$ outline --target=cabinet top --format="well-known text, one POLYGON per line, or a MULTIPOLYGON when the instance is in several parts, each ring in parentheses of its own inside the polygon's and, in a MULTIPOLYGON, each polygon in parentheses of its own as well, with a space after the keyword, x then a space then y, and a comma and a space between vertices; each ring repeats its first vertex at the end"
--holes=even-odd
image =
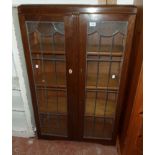
POLYGON ((136 14, 137 12, 137 8, 135 6, 131 5, 72 5, 64 4, 62 5, 20 5, 18 8, 19 15, 20 14, 39 14, 37 15, 44 14, 49 14, 53 13, 60 14, 76 14, 81 13, 79 14, 86 13, 106 13, 113 14, 111 13, 119 14, 117 13, 126 14, 136 14))

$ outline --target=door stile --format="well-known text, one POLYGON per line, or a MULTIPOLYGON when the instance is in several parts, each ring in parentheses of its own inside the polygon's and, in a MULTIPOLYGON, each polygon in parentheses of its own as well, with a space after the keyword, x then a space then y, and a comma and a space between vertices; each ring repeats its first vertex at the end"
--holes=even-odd
POLYGON ((78 84, 79 92, 79 136, 81 141, 83 139, 84 131, 84 116, 85 106, 84 108, 85 102, 85 84, 86 76, 85 78, 86 72, 86 67, 85 69, 86 61, 86 39, 87 35, 86 31, 87 33, 86 24, 87 24, 85 18, 86 17, 82 14, 80 14, 79 19, 79 86, 78 84))
POLYGON ((67 73, 66 71, 67 77, 68 95, 68 109, 69 115, 68 120, 69 118, 68 126, 70 137, 71 141, 72 140, 78 139, 78 50, 77 46, 78 38, 76 37, 77 31, 77 15, 73 14, 68 17, 66 17, 66 30, 67 35, 66 36, 66 44, 67 68, 67 73), (67 24, 67 23, 71 23, 69 24, 67 24))

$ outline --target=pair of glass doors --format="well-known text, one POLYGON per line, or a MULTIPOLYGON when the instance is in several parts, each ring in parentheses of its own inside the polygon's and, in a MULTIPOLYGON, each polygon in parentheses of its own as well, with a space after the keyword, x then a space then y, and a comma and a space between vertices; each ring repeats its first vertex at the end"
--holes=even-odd
POLYGON ((69 137, 70 131, 74 134, 77 134, 71 131, 72 129, 72 125, 78 129, 82 128, 82 138, 89 139, 107 139, 111 140, 113 138, 116 115, 117 104, 121 75, 122 66, 124 58, 126 39, 128 28, 128 21, 123 20, 119 20, 115 16, 109 20, 106 15, 98 14, 85 14, 78 17, 78 21, 76 24, 77 17, 74 16, 60 19, 32 20, 26 20, 25 25, 29 49, 29 53, 31 64, 31 68, 33 75, 33 82, 35 89, 35 97, 37 102, 36 105, 39 128, 41 135, 44 135, 58 137, 69 137), (78 125, 78 121, 83 123, 78 125), (79 84, 80 81, 83 84, 79 84), (72 122, 70 125, 70 119, 72 122))

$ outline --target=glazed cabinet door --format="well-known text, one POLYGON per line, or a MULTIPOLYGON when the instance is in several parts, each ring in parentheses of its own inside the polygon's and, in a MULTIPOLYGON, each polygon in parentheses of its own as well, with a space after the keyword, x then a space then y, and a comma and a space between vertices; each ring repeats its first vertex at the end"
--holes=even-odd
POLYGON ((44 15, 39 16, 35 15, 20 15, 20 22, 25 51, 25 53, 29 78, 32 97, 33 104, 35 115, 37 127, 38 135, 40 137, 65 138, 72 138, 72 133, 73 129, 71 129, 72 121, 72 116, 74 109, 73 103, 76 98, 74 95, 74 87, 75 86, 71 87, 72 83, 76 83, 76 78, 72 78, 75 76, 74 69, 74 64, 75 62, 71 59, 72 55, 71 51, 72 37, 73 29, 72 18, 71 16, 53 15, 46 16, 44 15), (68 95, 72 92, 72 96, 68 95))
POLYGON ((114 14, 84 14, 80 16, 80 24, 79 28, 80 34, 80 57, 84 57, 80 61, 80 73, 81 73, 79 77, 81 85, 79 86, 82 88, 80 94, 80 107, 82 112, 80 116, 83 121, 81 121, 81 137, 84 139, 94 141, 96 140, 101 142, 106 141, 107 143, 111 143, 115 141, 116 135, 117 124, 121 107, 121 101, 123 97, 125 82, 127 74, 128 63, 129 59, 131 42, 134 24, 134 16, 114 14))

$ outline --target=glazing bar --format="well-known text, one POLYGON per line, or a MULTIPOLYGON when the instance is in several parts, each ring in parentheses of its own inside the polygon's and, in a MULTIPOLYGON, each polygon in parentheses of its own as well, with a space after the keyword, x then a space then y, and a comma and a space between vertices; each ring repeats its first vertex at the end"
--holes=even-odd
MULTIPOLYGON (((53 33, 52 36, 51 40, 52 38, 52 47, 54 58, 55 59, 56 59, 56 55, 54 54, 55 50, 55 40, 54 36, 55 38, 55 33, 53 33)), ((56 85, 58 85, 57 76, 56 63, 56 61, 54 61, 54 65, 55 79, 56 85)), ((57 110, 57 114, 58 112, 58 91, 56 91, 56 96, 57 110)), ((60 128, 60 123, 59 116, 57 116, 57 127, 60 128)))
MULTIPOLYGON (((114 117, 110 117, 106 116, 105 118, 107 119, 114 120, 114 117)), ((92 115, 86 115, 85 117, 86 117, 90 118, 94 116, 92 115)), ((104 118, 104 116, 96 116, 96 118, 104 118)))
POLYGON ((103 90, 95 89, 87 89, 88 92, 96 92, 96 91, 100 92, 104 91, 102 92, 106 92, 118 94, 118 91, 117 90, 113 90, 101 89, 103 90))
POLYGON ((46 89, 47 91, 46 86, 45 73, 45 67, 43 57, 43 50, 42 39, 43 39, 41 35, 40 36, 40 44, 41 56, 42 60, 41 58, 41 70, 43 77, 42 81, 43 80, 45 80, 44 85, 45 90, 44 88, 45 91, 43 92, 46 94, 44 94, 47 110, 48 108, 48 97, 47 93, 46 89))
POLYGON ((87 61, 102 62, 104 61, 105 62, 122 62, 124 60, 116 60, 108 59, 110 60, 104 59, 89 59, 91 58, 87 59, 87 61))
MULTIPOLYGON (((95 128, 96 116, 95 118, 96 109, 97 95, 98 94, 96 90, 95 94, 95 98, 94 109, 94 115, 93 126, 92 135, 96 134, 95 133, 95 128)), ((97 61, 97 74, 96 85, 96 89, 97 89, 99 77, 99 61, 97 61)), ((101 37, 100 35, 99 43, 98 52, 100 52, 101 42, 101 37)), ((98 55, 98 59, 100 59, 100 55, 98 55)))
MULTIPOLYGON (((110 79, 111 71, 111 61, 110 63, 108 75, 107 89, 106 94, 106 99, 104 111, 104 118, 102 119, 104 119, 103 123, 104 121, 103 126, 103 132, 105 132, 105 127, 104 129, 105 125, 105 118, 106 108, 108 101, 108 88, 110 79)), ((111 49, 110 53, 111 51, 110 59, 112 59, 112 51, 114 44, 114 36, 112 36, 112 42, 111 49)))
POLYGON ((48 90, 61 91, 66 91, 65 87, 64 89, 62 88, 53 88, 55 87, 51 88, 53 87, 50 88, 46 87, 48 88, 43 88, 39 86, 35 89, 40 90, 44 89, 48 90))
POLYGON ((87 60, 87 56, 86 59, 86 71, 85 84, 85 111, 87 107, 86 106, 87 93, 86 85, 87 85, 88 72, 88 65, 89 67, 87 60))
POLYGON ((67 116, 67 113, 58 113, 46 112, 41 112, 38 114, 43 115, 48 115, 46 114, 54 116, 56 115, 61 116, 67 116))

